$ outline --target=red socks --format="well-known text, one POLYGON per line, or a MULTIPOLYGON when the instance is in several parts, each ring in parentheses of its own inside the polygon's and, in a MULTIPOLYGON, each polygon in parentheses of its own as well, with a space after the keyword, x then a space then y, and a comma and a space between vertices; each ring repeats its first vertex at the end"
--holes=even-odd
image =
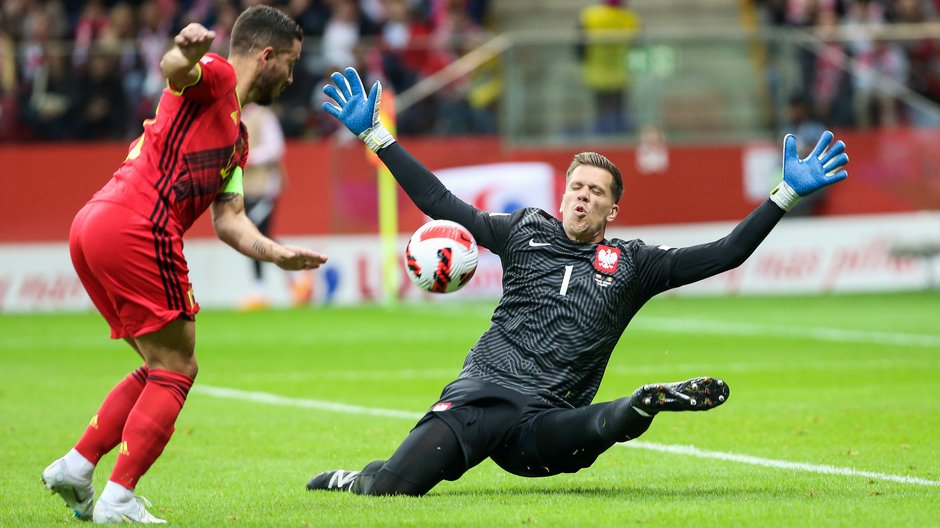
POLYGON ((120 443, 126 420, 144 388, 149 372, 148 366, 144 365, 131 373, 115 386, 105 399, 97 413, 74 448, 94 465, 98 463, 101 457, 120 443))
POLYGON ((122 440, 117 460, 110 480, 127 488, 133 490, 138 480, 160 455, 173 433, 175 422, 193 383, 192 379, 182 373, 154 368, 150 373, 145 386, 133 408, 128 415, 123 430, 122 440))
POLYGON ((121 445, 117 461, 110 480, 133 491, 138 480, 150 467, 163 451, 174 430, 174 424, 194 380, 178 372, 159 369, 150 370, 145 364, 133 372, 112 389, 74 448, 92 464, 97 464, 101 457, 119 444, 121 445))

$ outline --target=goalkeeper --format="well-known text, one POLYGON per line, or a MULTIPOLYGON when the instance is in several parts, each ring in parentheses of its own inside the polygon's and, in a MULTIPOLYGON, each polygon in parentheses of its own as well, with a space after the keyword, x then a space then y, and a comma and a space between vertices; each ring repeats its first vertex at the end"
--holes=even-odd
POLYGON ((847 177, 845 144, 824 131, 811 155, 800 160, 793 135, 784 138, 784 179, 768 198, 726 236, 710 243, 682 248, 646 245, 640 240, 605 239, 605 226, 617 216, 623 188, 619 170, 604 156, 591 152, 577 154, 569 167, 560 207, 561 221, 542 209, 524 208, 509 214, 485 213, 458 199, 426 168, 411 156, 378 121, 382 85, 375 83, 367 95, 357 72, 347 67, 344 75, 335 72, 324 91, 335 103, 324 103, 324 108, 375 151, 413 201, 429 217, 459 222, 470 230, 479 244, 500 257, 503 268, 503 295, 492 317, 491 325, 470 350, 458 378, 444 388, 441 395, 389 459, 371 462, 360 471, 332 470, 315 475, 306 486, 311 490, 340 490, 366 495, 423 495, 443 480, 455 480, 488 457, 513 475, 536 477, 575 472, 592 465, 598 456, 616 443, 635 439, 645 432, 659 411, 704 411, 728 401, 729 387, 716 377, 701 377, 679 382, 646 384, 629 396, 608 402, 592 403, 614 346, 632 317, 654 295, 737 267, 747 259, 789 209, 802 197, 847 177))

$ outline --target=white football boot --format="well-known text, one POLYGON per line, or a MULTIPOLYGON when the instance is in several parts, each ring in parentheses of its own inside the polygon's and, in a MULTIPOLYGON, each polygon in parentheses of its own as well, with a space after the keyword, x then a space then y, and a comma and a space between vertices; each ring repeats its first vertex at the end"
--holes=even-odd
POLYGON ((50 489, 54 494, 58 494, 79 519, 91 521, 95 490, 92 480, 75 476, 69 472, 68 466, 64 458, 60 458, 46 467, 42 474, 42 480, 46 488, 50 489))
POLYGON ((102 497, 94 504, 93 519, 96 524, 123 523, 163 524, 168 522, 152 515, 146 508, 152 506, 147 499, 137 496, 133 496, 128 501, 112 502, 102 497))

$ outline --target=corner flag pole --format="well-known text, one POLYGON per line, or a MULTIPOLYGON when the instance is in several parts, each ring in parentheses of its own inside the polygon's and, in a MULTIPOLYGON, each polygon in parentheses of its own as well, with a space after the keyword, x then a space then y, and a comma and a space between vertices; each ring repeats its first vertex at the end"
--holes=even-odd
MULTIPOLYGON (((397 184, 392 174, 372 151, 366 148, 370 161, 377 169, 378 204, 382 286, 381 291, 381 303, 386 306, 393 307, 397 304, 397 295, 400 279, 398 237, 397 184)), ((383 90, 382 101, 380 108, 380 122, 392 135, 396 134, 395 119, 395 100, 394 93, 390 90, 383 90)))

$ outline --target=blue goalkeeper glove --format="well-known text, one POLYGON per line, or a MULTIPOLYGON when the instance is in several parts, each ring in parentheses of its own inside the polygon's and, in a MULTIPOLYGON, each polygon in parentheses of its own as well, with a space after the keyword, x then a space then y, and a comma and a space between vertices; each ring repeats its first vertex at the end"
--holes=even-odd
POLYGON ((367 97, 360 77, 357 71, 351 67, 346 67, 345 72, 345 77, 337 71, 330 76, 334 84, 328 84, 322 91, 336 103, 324 102, 322 106, 325 111, 340 121, 353 133, 363 140, 372 151, 377 152, 395 142, 394 138, 380 122, 379 113, 382 89, 381 83, 377 82, 373 85, 367 97))
POLYGON ((772 191, 770 199, 785 211, 789 211, 800 199, 821 188, 843 180, 848 176, 844 167, 849 161, 843 141, 839 140, 829 146, 834 137, 830 131, 824 131, 812 152, 806 158, 801 160, 798 155, 795 136, 789 134, 784 138, 783 161, 783 181, 772 191))

